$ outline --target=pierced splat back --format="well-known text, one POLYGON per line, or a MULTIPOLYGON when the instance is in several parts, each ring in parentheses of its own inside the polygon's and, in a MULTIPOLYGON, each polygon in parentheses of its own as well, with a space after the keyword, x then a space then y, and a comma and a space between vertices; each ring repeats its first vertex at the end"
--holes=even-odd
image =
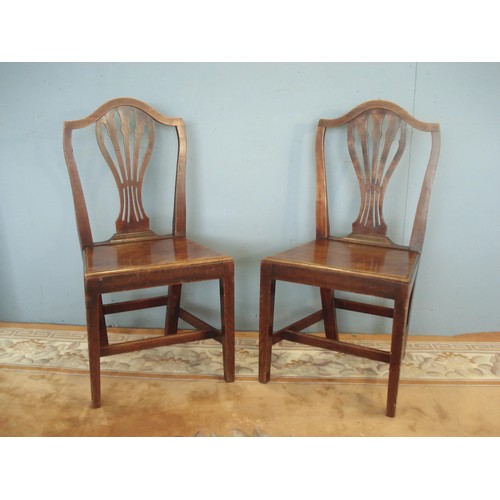
POLYGON ((390 179, 397 166, 404 152, 406 144, 406 123, 393 113, 386 110, 375 110, 365 112, 357 117, 348 124, 348 149, 355 169, 359 184, 361 199, 360 208, 357 218, 352 224, 353 234, 384 237, 387 233, 387 227, 383 215, 383 205, 385 193, 390 179), (357 155, 356 140, 358 140, 362 155, 357 155), (392 147, 394 141, 398 141, 397 150, 394 152, 392 147))
POLYGON ((408 130, 409 126, 432 134, 432 145, 428 164, 415 216, 413 230, 409 247, 420 251, 424 236, 430 192, 439 153, 439 125, 418 121, 397 105, 386 101, 369 101, 359 106, 342 117, 334 120, 320 120, 317 128, 316 145, 317 180, 317 210, 316 214, 317 238, 330 238, 326 181, 325 148, 325 132, 327 128, 347 125, 347 142, 349 154, 358 180, 360 192, 360 208, 356 219, 352 225, 352 232, 348 237, 391 246, 395 244, 387 237, 387 227, 383 213, 383 206, 387 186, 403 155, 407 144, 408 130))
POLYGON ((149 219, 145 211, 142 200, 142 187, 145 173, 151 157, 155 140, 155 126, 152 118, 139 109, 126 106, 121 106, 111 110, 96 122, 96 135, 100 150, 112 173, 118 189, 120 201, 120 210, 116 223, 117 236, 122 234, 146 232, 150 230, 149 219))
POLYGON ((114 242, 134 239, 149 238, 158 236, 150 229, 150 221, 143 206, 142 191, 144 177, 152 155, 155 142, 155 128, 159 124, 176 128, 178 143, 173 223, 173 236, 184 236, 186 225, 185 170, 187 147, 183 119, 165 117, 143 102, 129 98, 118 98, 107 102, 86 118, 65 122, 63 143, 65 156, 73 193, 78 230, 82 249, 94 243, 92 237, 88 213, 72 147, 72 131, 95 124, 97 142, 103 157, 110 169, 118 190, 120 202, 119 214, 115 222, 117 232, 109 241, 114 242))

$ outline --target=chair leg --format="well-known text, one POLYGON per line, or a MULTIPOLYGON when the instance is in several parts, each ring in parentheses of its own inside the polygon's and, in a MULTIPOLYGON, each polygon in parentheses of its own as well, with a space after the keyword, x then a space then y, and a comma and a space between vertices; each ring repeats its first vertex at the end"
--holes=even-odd
POLYGON ((275 290, 276 282, 271 278, 269 266, 264 263, 261 266, 260 289, 259 322, 259 381, 266 384, 270 379, 273 338, 274 309, 275 299, 275 290))
POLYGON ((91 389, 92 408, 97 408, 101 407, 100 367, 100 342, 101 338, 100 334, 101 308, 101 296, 87 294, 86 299, 87 326, 88 344, 89 365, 91 389))
POLYGON ((406 351, 408 336, 410 319, 411 317, 412 305, 414 293, 414 287, 411 292, 408 305, 408 309, 406 321, 404 338, 403 349, 403 358, 406 352, 406 351))
POLYGON ((169 335, 177 333, 178 329, 179 312, 181 295, 182 289, 182 284, 178 284, 169 286, 166 317, 165 326, 165 335, 169 335))
POLYGON ((334 293, 334 291, 326 288, 321 288, 320 291, 321 295, 321 299, 324 317, 324 323, 325 333, 326 337, 333 340, 339 340, 337 326, 334 293))
POLYGON ((408 300, 398 299, 394 305, 394 313, 392 333, 391 348, 387 400, 386 415, 389 417, 395 417, 396 411, 396 407, 400 376, 401 363, 404 355, 404 349, 406 342, 408 311, 408 300))
POLYGON ((100 341, 100 345, 105 346, 109 345, 107 330, 107 328, 104 311, 103 305, 102 296, 99 296, 99 329, 100 341))
POLYGON ((220 287, 221 321, 221 329, 223 336, 223 343, 222 347, 223 351, 224 379, 227 382, 233 382, 235 379, 235 335, 234 312, 234 263, 226 265, 226 270, 225 277, 218 282, 220 287))

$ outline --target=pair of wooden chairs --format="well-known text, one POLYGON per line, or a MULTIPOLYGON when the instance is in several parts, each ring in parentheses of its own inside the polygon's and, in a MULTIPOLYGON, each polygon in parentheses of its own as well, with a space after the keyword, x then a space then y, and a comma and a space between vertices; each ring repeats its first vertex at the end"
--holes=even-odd
MULTIPOLYGON (((424 238, 431 187, 439 156, 440 136, 438 125, 419 121, 394 103, 378 100, 364 103, 338 119, 319 120, 316 134, 316 239, 309 243, 261 260, 259 340, 259 382, 269 382, 272 362, 272 346, 283 339, 390 363, 386 415, 395 416, 401 361, 404 355, 412 297, 424 238), (389 238, 382 208, 388 183, 402 157, 410 135, 410 128, 431 134, 430 153, 408 245, 398 245, 389 238), (329 225, 325 137, 328 130, 347 128, 347 148, 359 183, 360 209, 350 234, 344 237, 332 237, 329 225), (391 347, 387 352, 342 341, 339 337, 336 316, 337 308, 393 318, 391 347), (292 282, 319 288, 322 308, 275 333, 273 326, 276 281, 292 282), (368 304, 336 296, 338 290, 393 300, 393 306, 368 304), (325 337, 300 332, 318 322, 324 322, 325 337)), ((92 406, 100 408, 100 357, 155 347, 212 338, 222 343, 225 382, 235 379, 234 335, 234 260, 186 238, 186 137, 183 119, 165 117, 143 102, 128 97, 110 100, 84 119, 64 122, 64 151, 70 178, 83 260, 92 406), (107 241, 94 241, 84 191, 73 151, 73 131, 94 126, 100 151, 112 173, 119 193, 119 215, 115 222, 117 232, 107 241), (178 141, 172 232, 166 235, 153 232, 141 197, 145 173, 155 150, 155 132, 159 125, 175 130, 178 141), (166 305, 164 336, 115 344, 108 343, 105 315, 166 305), (213 327, 180 306, 182 284, 219 279, 221 315, 221 328, 213 327), (107 303, 103 302, 103 294, 168 286, 167 295, 107 303), (194 330, 178 331, 179 318, 192 326, 194 330)))

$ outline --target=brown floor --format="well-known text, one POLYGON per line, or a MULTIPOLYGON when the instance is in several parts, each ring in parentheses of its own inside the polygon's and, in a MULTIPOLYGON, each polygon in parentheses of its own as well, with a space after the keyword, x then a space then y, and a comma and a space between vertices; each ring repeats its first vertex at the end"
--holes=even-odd
POLYGON ((457 386, 401 384, 397 415, 393 420, 384 416, 386 388, 384 384, 347 384, 288 382, 271 382, 265 385, 250 381, 237 381, 231 384, 217 381, 193 381, 102 376, 103 408, 90 409, 88 376, 83 375, 2 370, 0 374, 0 435, 5 436, 500 436, 500 386, 457 386))
MULTIPOLYGON (((386 381, 366 384, 328 381, 273 380, 265 385, 251 379, 238 379, 229 385, 219 380, 189 380, 102 375, 103 408, 91 410, 88 374, 48 372, 18 368, 0 369, 0 436, 311 436, 500 436, 500 385, 492 383, 401 383, 396 419, 385 417, 386 381)), ((499 332, 446 337, 446 340, 499 341, 499 332)), ((68 329, 68 325, 28 325, 34 328, 40 327, 68 329)), ((444 337, 418 337, 422 339, 439 339, 444 337)), ((255 333, 241 333, 242 336, 255 336, 255 333)))

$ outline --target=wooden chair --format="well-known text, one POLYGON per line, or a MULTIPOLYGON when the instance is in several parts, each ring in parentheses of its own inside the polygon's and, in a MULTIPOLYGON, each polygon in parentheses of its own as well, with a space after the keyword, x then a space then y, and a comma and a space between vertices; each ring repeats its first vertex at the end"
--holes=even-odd
POLYGON ((263 259, 261 263, 259 338, 259 381, 264 384, 270 380, 272 346, 282 339, 389 363, 389 374, 386 416, 395 417, 401 363, 405 349, 412 298, 424 237, 431 189, 440 151, 440 132, 438 124, 420 122, 397 105, 387 101, 377 100, 363 103, 338 119, 320 119, 317 127, 315 147, 316 167, 316 240, 263 259), (407 245, 396 245, 387 235, 387 227, 382 211, 387 185, 402 156, 409 139, 410 127, 430 134, 430 153, 415 213, 412 232, 407 245), (352 233, 344 237, 335 237, 330 233, 325 152, 326 129, 340 130, 342 126, 347 135, 347 147, 359 184, 361 202, 358 216, 352 225, 352 233), (392 333, 390 351, 365 347, 340 339, 337 328, 336 308, 392 318, 392 333), (320 310, 273 333, 275 290, 277 280, 319 287, 322 306, 320 310), (325 337, 300 332, 321 320, 324 325, 325 337), (367 304, 366 295, 392 300, 391 306, 367 304), (364 299, 359 301, 360 295, 354 295, 355 300, 336 297, 335 290, 364 295, 364 299))
POLYGON ((174 344, 213 338, 222 344, 224 370, 224 381, 234 381, 234 266, 232 258, 218 253, 186 238, 186 211, 185 175, 187 145, 183 119, 163 116, 147 104, 131 98, 118 98, 105 103, 84 119, 65 122, 63 144, 74 200, 76 219, 83 259, 92 407, 97 408, 101 406, 100 385, 100 357, 174 344), (82 170, 78 171, 73 150, 73 131, 94 125, 99 149, 113 176, 119 193, 120 209, 115 223, 117 232, 108 240, 99 242, 94 241, 81 178, 82 170), (174 205, 172 234, 158 235, 150 229, 150 222, 143 205, 142 192, 143 180, 155 146, 155 131, 160 125, 176 131, 177 141, 174 205), (167 306, 164 335, 141 340, 109 344, 105 319, 105 315, 160 306, 167 306), (216 329, 180 307, 182 284, 219 279, 221 312, 221 329, 216 329), (108 303, 103 303, 103 295, 116 292, 153 288, 168 285, 167 295, 108 303), (195 329, 178 332, 179 317, 195 329))

